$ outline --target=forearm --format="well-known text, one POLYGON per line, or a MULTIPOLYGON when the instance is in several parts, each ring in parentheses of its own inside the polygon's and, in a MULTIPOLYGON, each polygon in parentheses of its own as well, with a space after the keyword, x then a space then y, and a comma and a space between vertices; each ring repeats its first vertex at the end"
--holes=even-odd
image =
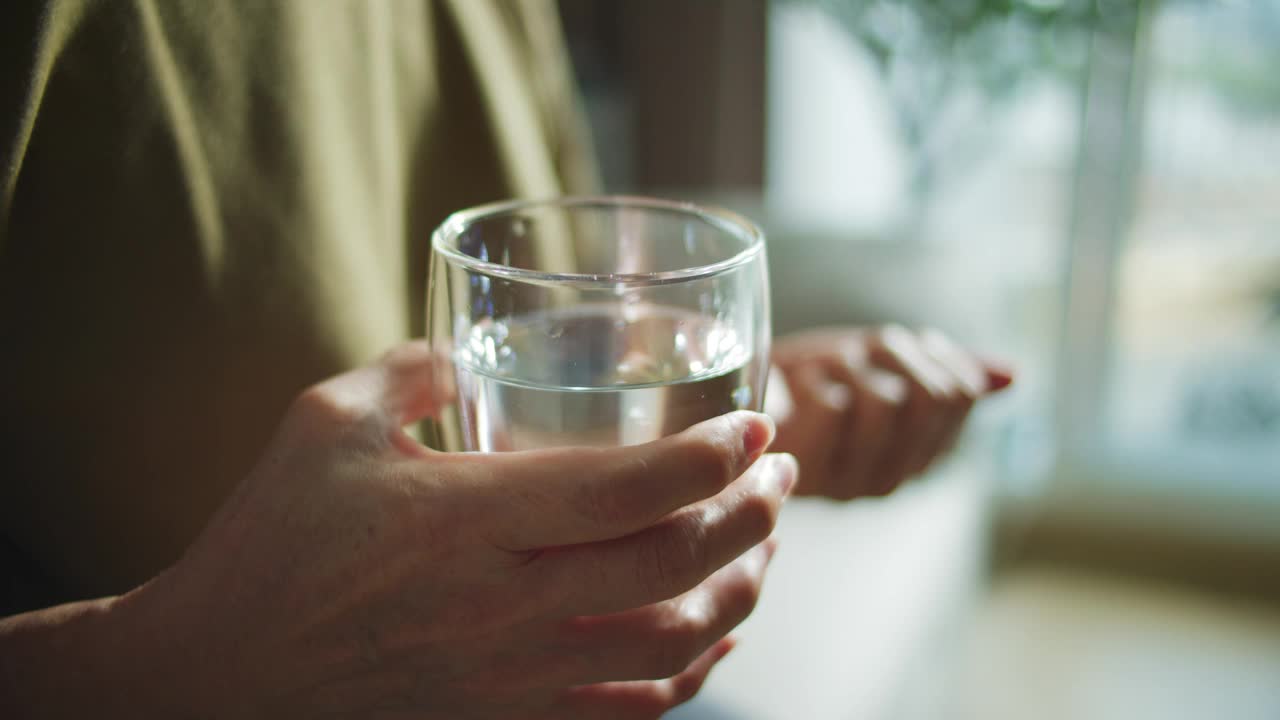
POLYGON ((147 638, 137 628, 121 598, 112 597, 68 604, 0 619, 0 717, 136 717, 171 706, 162 695, 169 690, 152 672, 157 666, 155 653, 145 646, 147 638))

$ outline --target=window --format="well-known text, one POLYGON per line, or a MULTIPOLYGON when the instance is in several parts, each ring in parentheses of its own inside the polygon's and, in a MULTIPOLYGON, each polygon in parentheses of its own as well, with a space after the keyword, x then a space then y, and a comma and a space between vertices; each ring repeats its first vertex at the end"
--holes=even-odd
POLYGON ((792 250, 875 263, 875 252, 840 256, 837 244, 898 245, 889 262, 854 281, 872 283, 876 274, 893 275, 898 293, 928 295, 917 317, 938 321, 978 345, 1000 347, 1024 370, 1011 418, 999 423, 1008 488, 1017 495, 1071 495, 1088 511, 1184 508, 1183 520, 1232 532, 1263 528, 1280 508, 1280 72, 1280 5, 1265 1, 1089 3, 1035 1, 961 4, 848 0, 814 2, 774 1, 770 14, 768 197, 772 216, 807 231, 805 247, 792 250), (911 263, 931 268, 910 276, 901 273, 911 263))
POLYGON ((1280 8, 1274 2, 1167 4, 1156 10, 1139 36, 1141 125, 1136 134, 1142 151, 1134 173, 1132 217, 1119 237, 1104 394, 1101 445, 1109 454, 1155 470, 1135 477, 1146 482, 1180 483, 1189 491, 1280 496, 1280 78, 1280 8))
POLYGON ((575 33, 604 159, 615 158, 613 190, 638 190, 726 204, 763 221, 770 234, 777 328, 841 322, 934 323, 979 348, 992 348, 1020 367, 1017 390, 985 418, 1009 495, 1062 506, 1065 495, 1090 514, 1117 507, 1126 522, 1170 504, 1184 508, 1181 525, 1213 523, 1233 533, 1247 514, 1280 534, 1280 390, 1280 4, 1270 0, 739 0, 611 4, 560 0, 591 31, 575 33))

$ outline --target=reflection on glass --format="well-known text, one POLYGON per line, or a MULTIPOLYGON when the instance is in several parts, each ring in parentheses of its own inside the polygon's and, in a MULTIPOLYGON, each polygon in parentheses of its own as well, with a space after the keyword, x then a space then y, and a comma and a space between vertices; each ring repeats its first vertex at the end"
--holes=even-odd
POLYGON ((458 402, 437 427, 433 444, 450 451, 505 451, 560 446, 609 446, 647 442, 736 409, 762 409, 770 332, 768 294, 762 235, 753 225, 732 215, 674 203, 636 198, 574 198, 545 202, 517 202, 466 211, 446 220, 433 241, 428 334, 435 345, 451 347, 458 402))

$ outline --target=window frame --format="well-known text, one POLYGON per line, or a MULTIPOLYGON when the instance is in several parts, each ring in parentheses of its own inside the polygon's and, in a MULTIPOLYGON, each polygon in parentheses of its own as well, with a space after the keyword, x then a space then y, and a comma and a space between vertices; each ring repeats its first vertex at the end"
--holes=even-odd
POLYGON ((1036 504, 1054 506, 1064 515, 1078 516, 1094 524, 1155 524, 1187 534, 1239 541, 1280 542, 1280 467, 1269 472, 1257 462, 1242 461, 1230 467, 1180 454, 1172 457, 1156 448, 1116 448, 1102 437, 1108 389, 1116 348, 1114 327, 1120 278, 1120 262, 1135 215, 1135 195, 1140 176, 1152 22, 1161 5, 1157 0, 1140 1, 1131 26, 1093 31, 1081 100, 1081 121, 1065 254, 1060 336, 1054 385, 1055 448, 1045 495, 1036 504), (1271 483, 1278 491, 1258 496, 1255 488, 1271 483))

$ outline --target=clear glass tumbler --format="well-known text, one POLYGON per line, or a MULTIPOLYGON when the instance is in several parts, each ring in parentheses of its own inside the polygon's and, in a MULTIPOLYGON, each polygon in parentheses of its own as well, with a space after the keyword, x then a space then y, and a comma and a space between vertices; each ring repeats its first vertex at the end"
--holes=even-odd
POLYGON ((646 442, 735 409, 762 409, 770 339, 769 294, 763 234, 753 223, 732 213, 662 200, 634 197, 573 197, 544 201, 513 201, 474 208, 451 215, 434 233, 428 295, 428 338, 451 359, 458 401, 428 428, 428 443, 446 451, 502 451, 561 446, 612 446, 646 442))

